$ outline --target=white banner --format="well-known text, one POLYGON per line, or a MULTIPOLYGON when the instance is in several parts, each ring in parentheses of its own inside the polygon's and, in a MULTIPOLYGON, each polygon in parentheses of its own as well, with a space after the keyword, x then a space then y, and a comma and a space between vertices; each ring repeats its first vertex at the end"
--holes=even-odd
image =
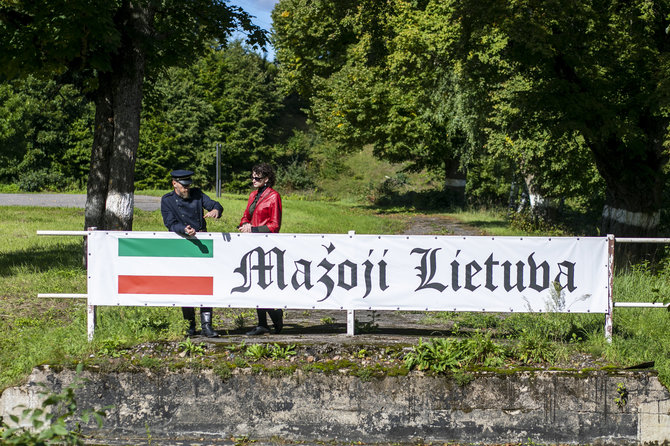
POLYGON ((89 305, 158 306, 200 306, 248 308, 345 309, 516 312, 587 312, 606 313, 608 305, 608 259, 606 238, 410 236, 283 234, 198 233, 196 237, 188 238, 167 232, 115 232, 95 231, 89 237, 89 305))

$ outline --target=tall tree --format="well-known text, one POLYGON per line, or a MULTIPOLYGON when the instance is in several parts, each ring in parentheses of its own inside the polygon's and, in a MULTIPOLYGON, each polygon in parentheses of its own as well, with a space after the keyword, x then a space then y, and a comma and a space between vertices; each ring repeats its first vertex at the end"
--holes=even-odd
POLYGON ((153 82, 145 95, 142 116, 142 134, 138 157, 137 184, 146 187, 163 187, 170 170, 176 166, 187 167, 195 172, 195 178, 200 184, 212 186, 215 169, 215 146, 218 142, 221 147, 222 176, 228 187, 248 189, 248 172, 255 162, 272 159, 271 145, 274 141, 273 125, 281 109, 280 97, 274 81, 275 66, 237 40, 222 49, 212 49, 187 68, 170 68, 153 82))
POLYGON ((134 201, 134 179, 144 78, 155 74, 164 67, 186 63, 205 50, 205 43, 215 39, 223 45, 233 29, 240 27, 247 32, 251 43, 265 43, 264 31, 253 25, 245 12, 220 0, 196 0, 185 2, 177 0, 30 0, 1 1, 0 6, 0 72, 5 78, 34 73, 65 76, 77 81, 93 98, 96 108, 94 135, 87 192, 85 227, 131 230, 134 201))
POLYGON ((338 143, 342 149, 359 147, 364 144, 373 144, 376 156, 395 162, 409 162, 409 169, 427 169, 443 172, 445 189, 456 191, 462 196, 465 184, 460 161, 464 137, 457 127, 450 109, 441 106, 437 92, 444 81, 435 65, 435 50, 420 34, 421 26, 406 10, 412 6, 403 1, 359 1, 353 4, 324 0, 310 2, 311 13, 306 14, 299 0, 281 0, 273 11, 277 58, 284 84, 300 94, 309 94, 312 120, 320 132, 338 143), (317 24, 304 24, 313 20, 317 17, 334 27, 324 34, 315 31, 317 24), (336 40, 331 36, 348 36, 336 40))
MULTIPOLYGON (((196 74, 195 81, 205 98, 213 108, 210 148, 217 142, 221 142, 221 148, 223 175, 231 188, 248 189, 248 173, 253 165, 261 161, 269 161, 272 156, 270 147, 274 137, 272 125, 281 108, 281 97, 275 83, 276 67, 240 42, 234 42, 224 51, 211 52, 194 66, 196 74)), ((213 173, 214 150, 209 152, 210 162, 200 164, 210 166, 209 173, 213 173)))
MULTIPOLYGON (((632 236, 652 236, 657 233, 668 159, 670 41, 668 37, 670 1, 626 0, 569 1, 555 0, 390 0, 386 2, 359 2, 354 8, 346 3, 336 13, 343 17, 338 32, 325 35, 350 35, 343 47, 328 46, 331 52, 322 52, 322 36, 293 18, 300 17, 299 0, 281 0, 274 11, 277 56, 290 85, 308 84, 313 114, 321 130, 342 140, 375 142, 378 152, 387 156, 406 156, 430 162, 436 154, 457 150, 462 139, 465 159, 494 154, 510 156, 535 193, 558 196, 586 191, 593 187, 593 164, 607 187, 600 232, 632 236), (320 63, 329 68, 316 70, 320 63)), ((327 24, 332 22, 328 7, 319 9, 327 24)), ((312 8, 332 0, 311 1, 312 8)))
MULTIPOLYGON (((444 2, 430 1, 432 7, 446 22, 456 24, 441 37, 450 65, 458 67, 458 82, 479 96, 477 112, 486 117, 490 135, 496 133, 513 144, 526 142, 530 130, 534 130, 538 141, 529 153, 538 159, 545 144, 537 136, 544 135, 550 141, 573 140, 586 147, 606 185, 606 202, 602 215, 601 233, 631 236, 653 236, 657 234, 668 155, 668 129, 670 40, 667 35, 670 6, 669 1, 623 0, 591 1, 497 0, 484 3, 473 0, 453 0, 444 2)), ((554 162, 561 162, 561 151, 543 153, 554 162)), ((568 168, 581 169, 582 165, 573 162, 568 168)))

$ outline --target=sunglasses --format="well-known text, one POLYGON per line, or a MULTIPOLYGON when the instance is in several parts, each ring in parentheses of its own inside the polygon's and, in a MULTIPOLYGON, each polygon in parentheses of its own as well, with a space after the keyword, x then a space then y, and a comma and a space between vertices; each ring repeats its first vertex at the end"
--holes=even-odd
POLYGON ((251 179, 254 181, 259 181, 263 179, 264 177, 251 176, 251 179))

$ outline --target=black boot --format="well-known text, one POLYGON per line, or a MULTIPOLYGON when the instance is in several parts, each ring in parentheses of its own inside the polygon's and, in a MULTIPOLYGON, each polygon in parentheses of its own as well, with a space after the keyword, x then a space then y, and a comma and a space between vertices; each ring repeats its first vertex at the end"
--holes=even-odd
POLYGON ((267 322, 267 316, 266 312, 273 311, 266 309, 257 309, 258 324, 255 328, 245 334, 251 336, 262 335, 270 332, 267 322))
POLYGON ((208 310, 200 309, 201 325, 201 334, 209 338, 219 337, 219 333, 212 329, 212 310, 208 310))
POLYGON ((189 327, 186 332, 186 336, 190 337, 195 335, 196 333, 195 308, 191 307, 182 307, 183 318, 189 322, 189 327))
POLYGON ((273 323, 275 334, 279 334, 282 330, 283 326, 283 310, 281 309, 275 309, 268 311, 268 312, 273 323))

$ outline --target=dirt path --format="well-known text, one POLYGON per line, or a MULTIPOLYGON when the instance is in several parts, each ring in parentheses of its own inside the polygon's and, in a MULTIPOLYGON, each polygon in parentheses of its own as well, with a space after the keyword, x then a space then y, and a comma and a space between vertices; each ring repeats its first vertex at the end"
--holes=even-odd
POLYGON ((452 217, 441 215, 417 215, 412 217, 408 229, 402 234, 409 235, 454 235, 473 236, 486 235, 479 229, 468 225, 452 217))

